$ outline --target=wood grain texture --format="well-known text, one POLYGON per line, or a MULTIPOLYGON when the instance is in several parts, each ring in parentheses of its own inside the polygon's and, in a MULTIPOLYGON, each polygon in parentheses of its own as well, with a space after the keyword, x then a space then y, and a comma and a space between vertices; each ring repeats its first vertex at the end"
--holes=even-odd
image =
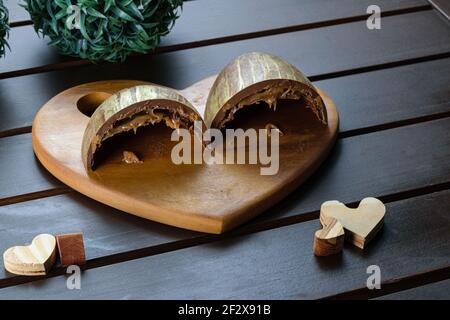
POLYGON ((30 18, 28 13, 24 8, 20 6, 21 0, 6 0, 8 1, 4 1, 4 3, 7 8, 9 12, 9 22, 10 24, 14 24, 21 23, 25 21, 30 21, 30 18))
MULTIPOLYGON (((369 65, 450 51, 450 45, 447 40, 450 35, 450 29, 431 11, 384 18, 382 31, 369 32, 364 23, 354 23, 237 42, 152 56, 131 58, 123 65, 100 65, 78 68, 76 72, 69 70, 52 72, 2 80, 0 87, 0 108, 4 121, 0 121, 0 131, 5 131, 30 125, 35 114, 42 105, 57 93, 76 85, 99 80, 118 79, 132 79, 143 80, 161 84, 175 88, 183 88, 201 79, 216 73, 235 57, 245 52, 257 50, 276 54, 287 60, 310 76, 369 65), (26 95, 16 95, 24 86, 28 90, 26 95), (336 39, 331 42, 322 41, 322 39, 336 39), (427 29, 433 37, 428 36, 427 29)), ((370 87, 363 86, 364 82, 354 81, 363 90, 357 90, 359 96, 367 93, 366 105, 374 100, 391 101, 408 100, 409 96, 417 97, 408 102, 413 105, 428 106, 426 101, 416 101, 418 94, 432 90, 429 100, 435 109, 440 107, 441 97, 448 94, 443 85, 436 85, 441 81, 449 81, 447 75, 449 67, 445 60, 438 60, 435 64, 425 65, 424 68, 434 68, 428 72, 421 72, 410 66, 402 67, 402 78, 396 79, 394 87, 384 80, 378 83, 369 73, 364 81, 374 81, 374 85, 385 88, 391 92, 391 96, 374 94, 370 87), (414 73, 426 78, 420 85, 424 87, 420 92, 414 88, 416 79, 414 73), (395 88, 407 89, 410 94, 399 95, 390 89, 395 88)), ((411 110, 405 104, 399 103, 403 110, 411 110)), ((377 119, 378 117, 362 117, 362 119, 377 119)), ((392 79, 388 72, 386 79, 392 79)), ((337 93, 344 89, 338 87, 337 93)), ((379 113, 383 116, 388 113, 379 113)))
MULTIPOLYGON (((278 205, 242 228, 245 229, 254 226, 276 226, 278 219, 297 221, 318 217, 318 211, 323 201, 332 198, 337 198, 346 203, 356 202, 368 195, 382 198, 393 193, 405 192, 450 181, 450 165, 448 161, 450 154, 450 138, 447 133, 450 119, 446 119, 339 140, 329 160, 305 187, 300 188, 278 205), (316 212, 315 216, 309 213, 316 212)), ((6 247, 25 241, 37 232, 66 233, 82 231, 85 237, 86 255, 91 259, 109 256, 130 258, 140 254, 138 249, 149 248, 142 252, 147 255, 178 248, 201 241, 201 234, 166 226, 127 215, 77 194, 53 197, 0 207, 0 217, 3 228, 0 232, 0 242, 6 247), (23 225, 23 221, 30 219, 39 223, 23 225)), ((308 238, 308 252, 311 253, 313 233, 308 238)), ((377 246, 376 242, 368 248, 368 252, 377 246)), ((314 224, 313 230, 317 230, 320 224, 314 224)))
POLYGON ((369 196, 381 198, 380 194, 387 195, 413 189, 419 184, 429 186, 446 182, 450 177, 450 164, 448 160, 450 149, 450 135, 448 131, 450 118, 418 124, 339 140, 331 155, 324 164, 324 169, 319 171, 304 185, 293 194, 291 198, 298 197, 301 193, 301 201, 295 201, 289 197, 281 203, 268 210, 267 217, 288 217, 299 210, 312 211, 318 209, 317 198, 327 200, 332 198, 339 199, 342 203, 358 202, 363 198, 369 196), (426 149, 430 152, 426 155, 419 154, 426 149), (386 163, 390 164, 383 169, 380 168, 386 163), (352 149, 346 149, 348 145, 352 145, 352 149), (346 187, 342 187, 344 180, 346 187), (428 143, 427 147, 422 143, 428 143))
POLYGON ((366 286, 367 275, 366 270, 369 265, 376 264, 382 269, 382 282, 401 278, 412 274, 449 266, 450 234, 444 231, 450 227, 448 208, 450 204, 449 190, 420 197, 388 204, 386 209, 393 214, 386 216, 386 224, 381 235, 364 254, 352 247, 346 249, 342 256, 332 256, 325 260, 314 257, 311 251, 311 239, 319 224, 317 220, 294 225, 150 257, 85 271, 83 275, 82 290, 67 290, 64 285, 66 277, 58 277, 0 290, 0 298, 17 298, 74 299, 103 298, 126 299, 140 298, 151 299, 215 299, 259 298, 264 299, 310 299, 327 297, 333 294, 366 286), (256 261, 259 267, 255 268, 256 261))
POLYGON ((85 264, 86 260, 84 246, 83 233, 70 233, 68 234, 60 234, 56 236, 56 239, 58 248, 58 252, 60 260, 60 264, 63 266, 77 265, 80 266, 85 264))
MULTIPOLYGON (((375 97, 368 94, 369 99, 365 99, 361 104, 365 106, 371 106, 370 110, 378 110, 377 107, 387 112, 380 113, 376 116, 366 117, 363 112, 364 108, 361 108, 357 111, 353 109, 353 112, 361 111, 363 116, 358 118, 358 121, 365 122, 366 120, 369 126, 374 123, 379 124, 386 124, 393 121, 391 119, 412 119, 408 117, 420 114, 419 117, 427 116, 433 113, 437 115, 442 112, 446 112, 445 110, 448 106, 448 98, 444 98, 448 92, 439 92, 439 90, 445 90, 448 86, 443 85, 437 79, 435 80, 438 85, 430 85, 423 83, 420 84, 420 87, 424 90, 416 90, 418 84, 412 80, 417 79, 428 73, 429 72, 423 72, 417 74, 420 76, 413 76, 413 72, 410 71, 414 69, 417 73, 416 65, 414 66, 407 66, 410 68, 396 68, 392 70, 387 70, 379 71, 386 77, 384 82, 385 84, 384 86, 380 85, 380 87, 384 87, 387 92, 391 92, 385 88, 389 86, 396 87, 397 85, 401 88, 409 83, 410 83, 407 90, 403 90, 401 95, 393 93, 392 96, 396 98, 389 98, 389 95, 376 95, 375 97), (401 69, 405 71, 403 74, 402 81, 388 81, 396 78, 389 77, 387 71, 397 71, 397 69, 401 69), (380 100, 389 102, 377 105, 376 102, 380 100), (410 105, 414 105, 412 111, 408 110, 410 105), (424 99, 428 102, 424 103, 421 103, 421 99, 424 99), (400 103, 397 105, 395 103, 403 101, 408 103, 400 103), (403 81, 405 78, 411 80, 411 82, 407 81, 403 81), (432 103, 432 101, 437 101, 437 103, 432 103), (430 110, 434 110, 428 114, 427 114, 430 110), (427 92, 426 96, 422 93, 427 92), (440 100, 443 96, 444 100, 440 100), (414 108, 414 106, 417 102, 417 104, 414 108), (391 105, 394 108, 390 108, 391 105), (414 95, 417 93, 418 96, 414 95), (395 84, 392 86, 393 82, 395 84), (428 89, 426 88, 428 85, 428 89)), ((149 235, 147 227, 149 226, 156 225, 156 229, 150 228, 151 232, 149 233, 156 238, 158 238, 158 236, 165 237, 170 233, 170 230, 175 230, 176 235, 175 238, 177 237, 180 230, 173 228, 167 227, 168 229, 161 231, 160 225, 149 222, 145 224, 140 223, 141 220, 131 217, 127 217, 122 220, 122 224, 126 224, 131 221, 136 221, 136 226, 142 226, 144 230, 140 237, 130 237, 125 230, 122 240, 130 238, 134 245, 142 240, 141 244, 138 244, 137 248, 144 242, 144 246, 147 240, 147 236, 149 235)), ((434 170, 428 171, 432 173, 430 175, 426 180, 425 174, 430 168, 425 169, 422 167, 424 162, 420 161, 429 161, 430 159, 425 156, 423 157, 419 157, 418 161, 422 164, 418 167, 419 175, 417 181, 417 185, 419 189, 422 188, 418 185, 422 184, 423 188, 432 187, 434 183, 441 184, 443 180, 441 179, 436 179, 440 169, 435 171, 434 170)), ((386 181, 390 181, 391 177, 394 176, 394 185, 400 184, 399 193, 409 190, 408 188, 415 184, 413 183, 411 184, 412 179, 408 178, 402 181, 401 176, 406 175, 406 171, 398 170, 398 166, 393 165, 391 169, 387 169, 392 176, 386 175, 384 177, 386 181)), ((39 203, 48 205, 42 207, 40 215, 46 215, 48 211, 46 210, 49 206, 54 210, 53 214, 55 218, 60 212, 60 208, 65 208, 66 204, 74 205, 77 203, 74 201, 61 201, 59 206, 55 205, 54 199, 58 198, 60 199, 64 199, 67 197, 82 197, 75 195, 62 196, 45 199, 38 200, 39 203)), ((431 246, 431 251, 429 247, 422 251, 420 249, 424 246, 421 244, 415 246, 416 250, 418 247, 420 254, 423 254, 422 259, 419 259, 419 262, 422 262, 423 260, 428 259, 427 266, 432 265, 438 264, 438 259, 433 259, 436 257, 432 255, 439 251, 439 244, 435 246, 431 246), (432 260, 431 264, 429 262, 430 258, 432 260), (423 255, 425 255, 424 259, 423 255)), ((349 186, 351 190, 356 191, 358 194, 359 190, 355 187, 357 186, 361 187, 361 185, 365 186, 367 184, 371 183, 367 180, 361 183, 362 180, 358 180, 358 172, 361 173, 358 169, 360 167, 356 167, 357 173, 350 174, 350 179, 349 186), (357 185, 355 186, 350 185, 353 182, 357 185)), ((116 246, 106 246, 104 241, 100 238, 95 238, 100 242, 93 242, 92 250, 111 250, 107 252, 113 252, 119 246, 123 244, 120 240, 116 246)), ((36 208, 33 201, 28 203, 24 203, 17 205, 4 207, 0 208, 0 210, 5 209, 13 208, 10 214, 17 216, 17 206, 23 205, 22 209, 26 212, 31 209, 35 212, 36 208)), ((440 159, 434 159, 430 162, 438 166, 444 170, 440 172, 444 177, 448 175, 448 167, 444 164, 442 166, 442 158, 438 157, 440 159)), ((69 217, 73 218, 68 222, 57 225, 62 226, 69 227, 70 221, 76 221, 82 223, 78 218, 80 214, 85 213, 84 208, 82 211, 78 211, 76 215, 72 213, 69 217)), ((337 80, 351 79, 356 82, 357 79, 361 80, 365 80, 373 74, 381 74, 377 72, 376 73, 372 73, 338 79, 337 80)), ((107 224, 105 227, 107 231, 104 235, 105 236, 109 235, 109 232, 113 232, 118 231, 119 233, 123 231, 121 228, 116 229, 118 225, 113 225, 107 224)), ((400 149, 404 152, 397 152, 397 156, 403 155, 410 156, 411 154, 412 146, 410 145, 405 149, 400 149)), ((171 250, 175 248, 179 248, 178 244, 172 245, 164 242, 161 246, 168 249, 161 249, 163 250, 171 250)), ((44 92, 44 90, 48 90, 45 85, 39 85, 39 83, 35 83, 33 82, 35 90, 44 92)), ((437 70, 431 75, 439 74, 442 67, 448 66, 450 64, 436 64, 437 70)), ((110 213, 111 209, 105 208, 105 213, 104 220, 109 221, 110 217, 110 213)), ((378 191, 382 194, 385 191, 390 188, 386 184, 381 185, 378 191)), ((352 95, 344 96, 346 95, 342 94, 342 99, 347 101, 353 102, 353 99, 351 99, 352 95)), ((428 131, 422 133, 422 135, 413 135, 414 138, 418 140, 422 139, 422 136, 428 135, 428 131)), ((409 161, 406 167, 409 168, 410 172, 414 172, 415 167, 411 165, 412 161, 409 161)), ((271 223, 271 219, 265 219, 263 218, 255 223, 271 223)), ((424 224, 428 226, 437 227, 434 221, 431 222, 427 220, 424 224)), ((92 226, 92 228, 98 229, 100 225, 102 226, 104 225, 102 217, 98 219, 103 222, 101 224, 92 226)), ((94 210, 90 210, 85 214, 92 218, 94 210)), ((35 110, 30 111, 30 117, 23 117, 30 120, 34 114, 35 110)), ((20 113, 22 116, 30 110, 21 109, 20 113)), ((19 112, 17 107, 13 109, 13 117, 19 112)), ((390 145, 394 147, 403 147, 403 145, 394 143, 390 145)), ((33 105, 33 101, 31 97, 26 97, 31 103, 28 105, 33 105)), ((87 200, 86 203, 88 203, 87 207, 93 206, 92 202, 87 200)), ((443 76, 442 78, 443 81, 448 81, 448 76, 443 76)), ((337 85, 336 89, 339 93, 343 91, 337 85)), ((441 225, 448 226, 444 224, 449 220, 445 219, 443 224, 440 219, 441 225)), ((127 242, 125 247, 132 247, 131 243, 127 242)), ((444 141, 443 146, 448 148, 448 143, 444 141)), ((356 122, 355 127, 362 125, 360 122, 356 122)), ((390 135, 383 138, 387 140, 391 139, 390 135)), ((20 185, 17 186, 13 185, 12 188, 20 188, 20 185)), ((415 204, 414 202, 409 204, 413 208, 415 204)), ((347 195, 350 198, 352 198, 350 191, 347 195)), ((396 260, 392 261, 392 265, 396 264, 396 260)), ((354 83, 352 88, 356 88, 356 83, 354 83)), ((382 170, 384 165, 383 166, 376 167, 382 170)), ((435 219, 438 220, 443 217, 439 214, 439 218, 435 219)), ((155 248, 153 252, 157 252, 159 249, 155 248)), ((339 192, 346 193, 346 191, 339 190, 339 192)), ((430 201, 434 202, 436 199, 432 198, 430 201)), ((448 248, 445 248, 444 252, 448 252, 448 248)), ((324 267, 326 268, 330 268, 330 264, 324 267)), ((343 150, 349 150, 347 149, 340 149, 339 153, 343 150)), ((364 81, 361 83, 362 87, 365 83, 364 81)), ((317 185, 313 189, 317 191, 317 185)), ((333 188, 327 191, 333 192, 333 188)), ((118 216, 124 217, 122 214, 118 214, 118 216)), ((422 267, 425 263, 419 263, 422 267)), ((419 272, 425 270, 419 268, 419 272)), ((64 83, 62 83, 63 89, 68 86, 64 87, 64 83)), ((15 130, 16 126, 10 127, 15 130)), ((372 190, 377 190, 377 188, 373 187, 372 190)), ((347 122, 352 126, 353 126, 353 123, 347 122)), ((0 89, 4 84, 3 80, 0 89)), ((0 105, 1 109, 3 102, 3 100, 0 105)), ((290 216, 289 215, 283 216, 287 218, 290 216)), ((411 250, 412 254, 418 254, 412 251, 411 250)), ((71 75, 67 73, 67 78, 71 75)), ((49 226, 39 226, 44 228, 49 226)), ((61 285, 64 285, 64 281, 62 281, 61 285)), ((241 284, 237 284, 239 290, 240 285, 241 284)), ((436 139, 441 142, 444 140, 436 139)), ((433 148, 435 147, 431 147, 432 150, 437 150, 433 148)), ((306 205, 310 204, 307 200, 306 205)), ((99 207, 103 207, 103 206, 96 204, 99 207)), ((131 257, 134 255, 132 254, 127 257, 131 257)), ((386 126, 379 128, 388 128, 386 126)), ((351 139, 356 139, 360 137, 356 137, 351 139)), ((387 152, 388 148, 383 150, 387 152)), ((48 221, 53 222, 50 218, 48 221)), ((142 79, 146 79, 144 75, 142 79)), ((55 85, 58 81, 54 81, 55 85)), ((42 101, 46 101, 46 97, 42 101)), ((349 105, 353 105, 353 103, 349 103, 349 105)), ((448 194, 444 197, 448 198, 448 194)), ((331 265, 331 269, 333 269, 333 265, 331 265)), ((52 94, 47 95, 52 97, 52 94)), ((254 281, 259 283, 259 280, 254 281)), ((346 142, 350 140, 345 139, 346 142)), ((435 155, 437 153, 431 152, 435 155)), ((404 210, 405 213, 409 211, 404 210)), ((343 260, 347 263, 349 261, 343 260)), ((435 138, 437 137, 430 134, 435 138)), ((24 217, 25 213, 21 216, 24 217)), ((92 79, 88 79, 89 82, 92 79)), ((20 89, 20 86, 16 87, 20 89)), ((12 90, 11 92, 11 98, 12 96, 12 90)), ((16 97, 17 100, 20 97, 16 97)), ((17 101, 12 99, 11 101, 17 101)), ((390 129, 389 132, 393 132, 390 129)), ((433 142, 430 139, 429 142, 433 142)), ((428 147, 427 150, 431 150, 428 147)), ((416 272, 415 270, 410 272, 416 272)), ((248 279, 252 279, 250 276, 248 279)), ((278 287, 275 287, 275 291, 278 287)), ((446 73, 442 72, 443 75, 446 73)), ((338 292, 337 288, 335 291, 338 292)), ((322 178, 324 176, 320 175, 322 178)), ((83 219, 83 224, 85 221, 83 219)), ((135 232, 131 231, 133 234, 135 232)), ((405 251, 407 253, 410 251, 405 251)), ((413 256, 416 258, 418 256, 413 256)), ((98 218, 99 216, 94 217, 98 218)), ((189 238, 189 235, 186 237, 189 238)), ((438 62, 442 62, 442 60, 438 62)), ((23 79, 27 77, 23 77, 23 79)), ((376 114, 374 111, 374 115, 376 114)), ((364 166, 360 166, 361 168, 364 166)), ((335 168, 332 170, 336 170, 335 168)), ((355 197, 355 201, 357 200, 355 197)), ((270 213, 267 215, 271 215, 270 213)), ((226 287, 226 283, 224 286, 226 287)), ((180 291, 182 290, 180 287, 180 291)), ((447 264, 448 267, 448 261, 447 264)))
POLYGON ((3 166, 1 172, 1 177, 0 181, 1 186, 0 190, 1 198, 3 199, 20 195, 26 193, 38 192, 64 186, 58 180, 49 174, 45 168, 35 158, 31 144, 31 134, 24 134, 0 139, 0 162, 3 166))
POLYGON ((377 298, 377 300, 450 300, 450 278, 449 280, 445 280, 410 289, 387 295, 377 298))
POLYGON ((433 7, 441 13, 445 18, 450 20, 450 4, 448 1, 444 0, 429 0, 429 1, 433 6, 433 7))
MULTIPOLYGON (((317 86, 329 91, 339 107, 340 115, 340 133, 353 132, 369 127, 386 124, 450 111, 450 93, 447 89, 450 85, 450 58, 419 64, 372 72, 363 74, 316 82, 317 86), (421 90, 417 90, 419 76, 423 80, 420 84, 421 90)), ((0 139, 0 162, 5 169, 0 180, 0 198, 6 198, 63 186, 50 175, 34 158, 32 152, 30 135, 19 135, 0 139), (16 166, 18 160, 21 164, 16 166)), ((2 108, 5 121, 0 122, 0 127, 14 121, 13 115, 19 116, 25 107, 9 108, 2 108)), ((16 88, 6 87, 2 94, 8 94, 16 88)), ((31 120, 34 115, 26 113, 23 117, 31 120)), ((16 96, 17 99, 28 98, 24 95, 16 96)), ((49 87, 41 86, 42 91, 49 87)), ((8 80, 2 80, 4 86, 8 80)))
POLYGON ((344 237, 345 233, 342 225, 337 219, 333 218, 325 218, 321 220, 322 229, 316 231, 314 235, 313 251, 315 256, 327 256, 341 252, 343 247, 344 241, 344 237))
MULTIPOLYGON (((102 119, 109 102, 115 107, 116 98, 120 96, 120 101, 126 101, 142 93, 151 98, 153 93, 145 90, 154 87, 142 86, 141 93, 122 91, 120 95, 112 96, 106 100, 90 119, 78 110, 77 101, 96 92, 110 93, 136 85, 136 81, 121 81, 107 82, 103 81, 75 87, 61 93, 44 105, 33 122, 33 149, 43 165, 59 179, 76 190, 103 203, 144 218, 188 229, 212 233, 223 233, 254 217, 282 199, 310 176, 327 156, 337 136, 338 116, 335 105, 326 94, 317 89, 328 115, 326 125, 318 120, 313 112, 297 101, 284 102, 279 100, 276 113, 261 105, 254 109, 252 116, 239 116, 234 121, 234 125, 245 130, 250 128, 261 129, 269 122, 281 123, 285 134, 279 138, 279 167, 273 175, 260 174, 260 165, 245 164, 241 165, 215 164, 191 164, 177 165, 173 162, 171 152, 175 143, 170 140, 171 128, 150 126, 139 130, 120 143, 116 141, 108 159, 94 171, 85 171, 90 160, 87 148, 100 123, 91 123, 91 119, 102 119), (114 151, 118 151, 121 158, 122 150, 137 150, 144 161, 138 165, 125 165, 114 157, 114 151)), ((194 85, 192 90, 201 90, 192 96, 206 97, 212 79, 208 78, 204 86, 194 85)))
MULTIPOLYGON (((339 22, 340 19, 359 16, 363 19, 366 14, 366 8, 375 1, 367 0, 340 0, 338 5, 325 0, 303 0, 300 6, 296 0, 278 0, 276 10, 266 10, 273 3, 269 0, 260 0, 256 2, 252 0, 230 0, 225 2, 218 0, 201 0, 184 3, 181 17, 176 21, 175 26, 167 37, 163 37, 159 51, 167 51, 234 40, 245 35, 250 36, 258 36, 262 33, 279 29, 297 30, 302 26, 314 25, 326 21, 334 21, 339 22), (248 19, 249 14, 259 18, 257 19, 248 19), (233 24, 229 23, 229 17, 233 17, 233 24)), ((38 37, 31 26, 15 27, 11 32, 9 43, 14 54, 8 54, 0 65, 0 73, 29 69, 28 72, 40 72, 45 71, 45 66, 68 62, 80 61, 80 59, 62 56, 57 53, 57 48, 47 47, 48 38, 43 39, 38 37)), ((395 1, 383 0, 377 0, 375 3, 380 5, 384 12, 418 8, 428 5, 425 0, 399 0, 395 1)), ((13 1, 6 1, 13 14, 11 21, 20 20, 28 16, 27 12, 13 1)))
MULTIPOLYGON (((29 13, 21 6, 19 5, 23 2, 20 0, 6 0, 5 4, 9 11, 10 17, 9 21, 12 26, 13 27, 23 25, 30 24, 32 23, 30 19, 29 13)), ((186 1, 192 1, 190 0, 183 0, 186 1)))
POLYGON ((162 40, 162 45, 172 46, 177 44, 190 43, 203 43, 209 40, 220 39, 227 41, 240 38, 244 36, 258 36, 277 31, 293 31, 302 28, 312 28, 327 25, 331 23, 343 23, 345 19, 361 17, 359 18, 364 19, 367 7, 372 4, 380 5, 384 13, 424 7, 428 4, 425 0, 398 0, 394 1, 384 0, 304 0, 300 2, 293 0, 277 0, 275 8, 271 0, 229 0, 225 2, 218 0, 196 0, 194 3, 184 3, 183 13, 170 34, 162 40), (207 15, 202 9, 207 6, 207 15), (234 23, 228 23, 231 16, 234 23), (249 19, 250 15, 259 19, 249 19), (205 24, 209 28, 204 28, 205 24), (228 27, 223 28, 224 24, 228 27))
POLYGON ((384 204, 378 199, 372 197, 368 197, 361 200, 361 201, 356 208, 349 208, 344 204, 336 200, 326 201, 321 205, 320 214, 320 220, 323 225, 327 225, 327 221, 330 219, 336 219, 341 223, 345 230, 346 240, 361 249, 364 249, 370 241, 382 227, 386 210, 384 204))
POLYGON ((446 88, 450 87, 450 59, 438 60, 360 74, 321 81, 314 82, 317 86, 325 89, 333 98, 339 107, 340 116, 340 132, 357 132, 358 129, 379 126, 390 123, 437 114, 450 112, 450 92, 446 88), (418 77, 423 77, 423 81, 418 82, 418 77))
MULTIPOLYGON (((64 234, 69 233, 82 232, 85 246, 85 256, 92 261, 102 257, 113 257, 120 253, 147 247, 151 247, 151 253, 162 250, 166 251, 177 247, 179 241, 188 241, 203 236, 203 234, 173 227, 135 217, 95 201, 78 193, 62 195, 46 198, 0 207, 0 220, 5 229, 0 229, 0 251, 4 251, 9 247, 22 243, 27 243, 38 233, 64 234), (22 222, 31 220, 36 222, 32 224, 22 222)), ((4 269, 0 267, 0 288, 6 283, 18 280, 5 273, 4 269)))

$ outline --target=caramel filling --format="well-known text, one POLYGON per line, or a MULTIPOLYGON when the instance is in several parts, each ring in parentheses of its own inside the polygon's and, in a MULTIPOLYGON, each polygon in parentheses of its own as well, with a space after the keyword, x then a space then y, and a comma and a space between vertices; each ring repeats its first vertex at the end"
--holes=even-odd
POLYGON ((93 139, 91 145, 92 154, 91 167, 94 165, 94 155, 97 149, 99 149, 103 141, 110 138, 115 135, 123 132, 127 132, 132 130, 136 135, 138 128, 149 125, 153 125, 164 121, 167 126, 173 129, 184 128, 192 129, 195 121, 199 119, 195 113, 186 113, 182 108, 178 108, 175 110, 171 110, 161 107, 156 107, 151 109, 141 109, 141 111, 136 113, 123 115, 122 117, 117 119, 102 135, 97 134, 93 139))
POLYGON ((314 98, 309 90, 282 83, 277 85, 268 86, 259 91, 244 98, 236 105, 226 110, 224 118, 220 122, 218 126, 219 128, 223 128, 226 123, 234 119, 234 115, 238 110, 243 108, 243 107, 264 102, 268 104, 269 108, 273 108, 276 112, 277 101, 280 99, 291 99, 296 100, 305 99, 307 104, 306 108, 311 108, 321 122, 326 123, 324 111, 319 97, 314 98))
POLYGON ((180 128, 181 122, 179 119, 173 119, 168 115, 161 112, 152 112, 152 113, 141 115, 136 116, 118 125, 113 127, 106 132, 102 141, 114 135, 122 132, 126 132, 132 130, 136 134, 138 128, 141 127, 152 124, 152 125, 160 122, 164 121, 167 126, 173 129, 180 128))

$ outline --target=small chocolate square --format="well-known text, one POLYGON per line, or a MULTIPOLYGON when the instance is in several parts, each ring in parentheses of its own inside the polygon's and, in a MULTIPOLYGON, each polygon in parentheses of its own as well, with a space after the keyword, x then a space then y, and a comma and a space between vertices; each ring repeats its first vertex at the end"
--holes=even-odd
POLYGON ((86 263, 83 236, 81 233, 73 233, 71 234, 67 234, 57 235, 56 237, 58 248, 59 255, 62 266, 77 265, 82 265, 86 263))

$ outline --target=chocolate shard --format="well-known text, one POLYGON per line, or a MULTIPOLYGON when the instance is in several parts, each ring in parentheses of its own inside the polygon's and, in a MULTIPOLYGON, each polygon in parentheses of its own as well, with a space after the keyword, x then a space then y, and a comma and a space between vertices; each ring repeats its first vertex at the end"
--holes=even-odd
POLYGON ((136 154, 131 151, 128 151, 124 150, 123 153, 122 162, 129 164, 139 164, 144 162, 140 160, 139 159, 136 155, 136 154))
POLYGON ((206 103, 204 120, 208 127, 223 128, 227 122, 233 120, 235 113, 240 109, 249 105, 265 102, 272 108, 276 109, 276 104, 279 99, 303 99, 307 107, 312 109, 321 123, 327 123, 326 109, 320 96, 312 84, 303 73, 287 62, 280 58, 266 53, 252 52, 240 56, 227 65, 220 73, 213 84, 206 103))

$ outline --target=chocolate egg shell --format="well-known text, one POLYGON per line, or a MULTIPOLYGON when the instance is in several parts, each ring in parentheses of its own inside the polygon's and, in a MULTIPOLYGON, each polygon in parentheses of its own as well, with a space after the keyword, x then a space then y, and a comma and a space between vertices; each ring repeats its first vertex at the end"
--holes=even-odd
POLYGON ((240 56, 227 65, 219 74, 210 91, 206 105, 204 121, 208 127, 223 128, 227 122, 232 120, 239 109, 249 105, 265 102, 272 108, 276 108, 276 104, 279 99, 303 99, 307 107, 311 108, 321 122, 327 123, 326 109, 320 96, 306 76, 289 63, 278 57, 266 53, 252 52, 240 56))
POLYGON ((166 87, 154 85, 140 85, 119 91, 108 98, 93 113, 85 130, 82 143, 82 152, 83 162, 87 170, 94 170, 96 165, 94 155, 104 141, 119 133, 126 132, 132 130, 136 132, 140 127, 151 125, 161 122, 172 128, 185 128, 190 129, 194 126, 194 121, 201 120, 201 117, 192 104, 176 91, 166 87))

